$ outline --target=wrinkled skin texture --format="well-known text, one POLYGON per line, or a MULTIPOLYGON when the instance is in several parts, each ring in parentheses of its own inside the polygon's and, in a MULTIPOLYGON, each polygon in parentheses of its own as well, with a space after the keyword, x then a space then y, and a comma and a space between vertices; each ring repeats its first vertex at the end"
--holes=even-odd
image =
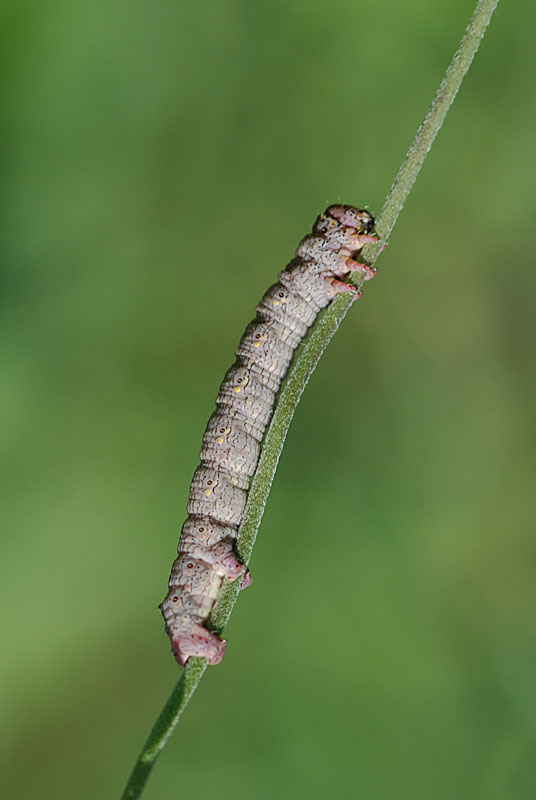
POLYGON ((225 654, 226 642, 207 629, 206 623, 224 581, 241 579, 241 589, 251 584, 251 575, 235 556, 234 545, 244 511, 251 477, 255 473, 260 453, 260 444, 273 413, 277 393, 293 359, 294 353, 321 309, 329 305, 339 292, 350 292, 356 300, 360 295, 355 286, 342 282, 351 272, 359 272, 366 281, 374 276, 375 270, 356 260, 364 244, 373 241, 374 219, 368 211, 342 205, 332 205, 315 222, 312 233, 304 238, 298 248, 296 256, 278 277, 278 282, 269 288, 257 307, 257 316, 247 327, 236 352, 237 360, 226 374, 216 401, 217 407, 210 419, 203 438, 200 465, 195 472, 189 494, 188 517, 183 526, 178 548, 179 554, 172 567, 168 594, 160 606, 176 660, 183 666, 191 656, 206 657, 210 664, 218 664, 225 654))

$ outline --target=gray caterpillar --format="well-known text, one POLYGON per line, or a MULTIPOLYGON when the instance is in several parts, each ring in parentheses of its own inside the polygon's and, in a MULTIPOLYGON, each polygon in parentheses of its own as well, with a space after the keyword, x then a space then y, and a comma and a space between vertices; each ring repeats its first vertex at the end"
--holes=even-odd
POLYGON ((356 287, 340 280, 353 272, 361 272, 366 281, 374 276, 376 270, 354 260, 366 242, 376 241, 373 216, 367 211, 343 205, 332 205, 315 222, 312 235, 306 236, 299 245, 296 256, 278 277, 278 283, 269 288, 257 307, 257 316, 247 327, 236 352, 237 358, 225 377, 216 400, 217 406, 208 423, 201 448, 201 462, 194 475, 189 494, 188 517, 183 526, 178 548, 178 556, 172 566, 168 594, 160 606, 176 660, 183 666, 191 656, 207 657, 209 664, 218 664, 225 654, 226 642, 207 629, 205 625, 224 580, 234 581, 242 575, 242 589, 251 582, 250 573, 235 555, 234 545, 243 515, 251 478, 256 470, 263 436, 272 416, 277 393, 291 363, 295 351, 322 308, 326 307, 339 292, 352 292, 355 300, 362 295, 356 287))

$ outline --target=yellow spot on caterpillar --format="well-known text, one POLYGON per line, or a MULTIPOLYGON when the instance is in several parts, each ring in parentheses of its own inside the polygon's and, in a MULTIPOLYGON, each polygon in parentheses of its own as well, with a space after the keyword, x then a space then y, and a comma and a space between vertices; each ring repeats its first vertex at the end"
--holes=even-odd
POLYGON ((219 440, 217 440, 219 444, 222 444, 224 440, 221 436, 220 438, 217 439, 219 440))
POLYGON ((238 394, 241 390, 241 387, 235 387, 236 394, 237 392, 238 394))
POLYGON ((213 492, 209 489, 208 488, 205 492, 205 493, 208 498, 211 494, 213 492))

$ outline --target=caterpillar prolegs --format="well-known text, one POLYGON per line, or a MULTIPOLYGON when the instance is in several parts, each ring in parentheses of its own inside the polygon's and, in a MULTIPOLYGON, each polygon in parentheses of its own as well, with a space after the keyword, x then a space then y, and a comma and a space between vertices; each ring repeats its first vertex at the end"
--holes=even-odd
POLYGON ((175 657, 182 666, 192 656, 205 656, 210 664, 219 663, 225 654, 226 642, 208 630, 205 625, 224 580, 242 579, 242 587, 250 583, 249 573, 235 556, 234 545, 243 515, 251 478, 257 467, 262 439, 273 413, 277 393, 291 363, 295 351, 322 308, 326 307, 339 292, 352 292, 356 300, 361 294, 355 286, 341 280, 353 272, 361 272, 366 281, 375 275, 374 269, 355 260, 364 245, 373 240, 374 219, 368 211, 342 205, 332 205, 315 221, 312 234, 302 239, 295 257, 278 277, 278 282, 268 289, 258 306, 256 318, 248 325, 236 352, 236 361, 226 374, 216 400, 216 409, 209 420, 201 448, 201 462, 194 475, 189 494, 188 517, 183 526, 178 548, 178 556, 172 566, 168 594, 160 606, 175 657))

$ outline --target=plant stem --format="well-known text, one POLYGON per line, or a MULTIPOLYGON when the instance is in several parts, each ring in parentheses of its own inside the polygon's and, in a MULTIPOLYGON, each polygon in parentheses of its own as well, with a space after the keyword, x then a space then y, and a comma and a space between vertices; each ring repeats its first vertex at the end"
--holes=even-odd
POLYGON ((196 689, 207 667, 207 661, 203 658, 191 658, 156 721, 153 727, 130 776, 129 780, 122 796, 122 800, 133 800, 140 797, 157 758, 172 733, 192 695, 196 689))
MULTIPOLYGON (((382 240, 386 242, 395 224, 427 155, 451 105, 457 94, 463 79, 470 67, 499 0, 479 0, 470 22, 422 124, 416 134, 383 206, 376 228, 382 240)), ((379 252, 378 246, 374 244, 375 253, 379 252)))
MULTIPOLYGON (((248 564, 281 453, 292 418, 302 394, 324 351, 341 324, 352 303, 349 293, 340 294, 316 322, 304 346, 290 370, 278 399, 273 418, 264 439, 260 459, 250 490, 243 520, 238 535, 236 550, 242 562, 248 564)), ((499 0, 480 0, 465 33, 423 122, 418 131, 387 197, 376 223, 376 230, 383 241, 367 245, 363 252, 364 259, 374 265, 396 222, 426 157, 477 51, 499 0)), ((135 800, 140 797, 156 759, 166 743, 206 670, 206 659, 191 657, 157 720, 134 767, 121 800, 135 800)), ((207 625, 212 631, 221 632, 230 618, 239 590, 239 581, 224 583, 207 625)))

